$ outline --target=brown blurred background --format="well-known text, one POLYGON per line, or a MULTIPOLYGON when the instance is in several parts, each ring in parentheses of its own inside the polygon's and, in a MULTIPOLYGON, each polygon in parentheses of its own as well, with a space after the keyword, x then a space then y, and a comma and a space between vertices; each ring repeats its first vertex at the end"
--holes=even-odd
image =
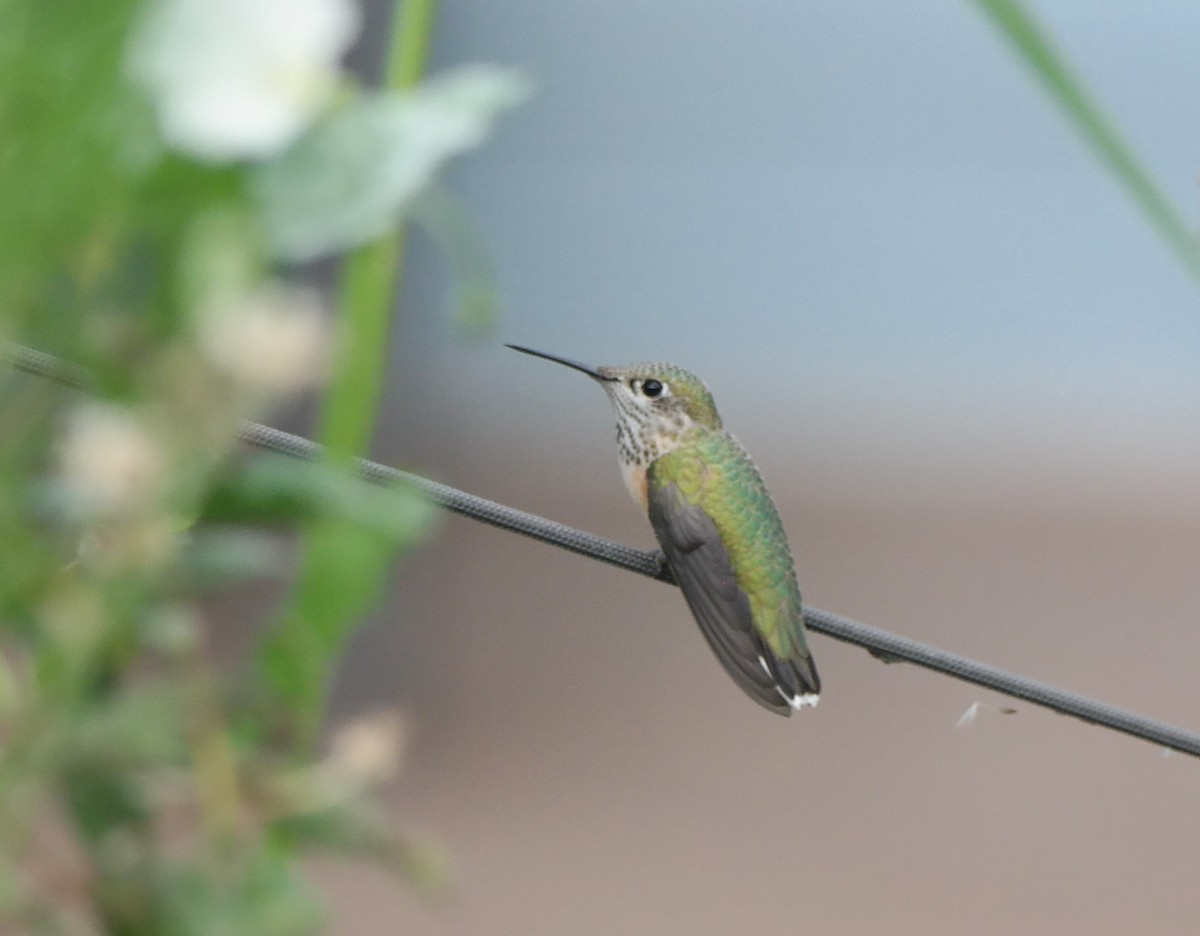
MULTIPOLYGON (((706 377, 729 425, 755 455, 782 509, 810 603, 1180 725, 1200 728, 1195 686, 1200 555, 1199 318, 1195 289, 970 5, 796 4, 464 3, 441 6, 435 65, 484 59, 526 68, 539 93, 451 177, 492 248, 506 307, 494 337, 463 343, 443 316, 447 283, 438 254, 418 237, 396 323, 391 394, 375 456, 524 509, 647 548, 653 539, 619 482, 607 403, 585 379, 500 349, 509 340, 604 364, 668 358, 706 377)), ((394 821, 440 839, 456 867, 453 892, 431 900, 362 868, 324 864, 316 870, 335 901, 337 934, 885 933, 1195 933, 1199 908, 1197 764, 1190 758, 1030 707, 909 666, 885 666, 858 649, 814 637, 825 692, 819 709, 776 719, 746 700, 716 665, 674 589, 451 516, 432 544, 397 569, 393 600, 355 644, 338 686, 342 716, 400 704, 413 731, 391 802, 394 821), (984 706, 970 727, 955 724, 973 702, 984 706)), ((1046 22, 1184 210, 1194 207, 1200 144, 1193 43, 1200 11, 1182 1, 1129 9, 1060 0, 1037 4, 1046 22)))
MULTIPOLYGON (((433 546, 398 569, 395 604, 359 642, 343 676, 343 707, 356 712, 398 699, 411 718, 412 740, 394 799, 394 821, 435 834, 453 855, 454 892, 430 901, 360 869, 323 866, 321 879, 335 897, 338 933, 724 933, 769 930, 913 933, 1192 933, 1200 899, 1193 879, 1199 833, 1194 761, 1024 704, 1000 714, 1011 701, 906 665, 885 666, 861 651, 819 636, 812 640, 826 686, 821 706, 789 720, 774 718, 743 698, 712 659, 676 590, 457 518, 449 518, 433 546), (977 700, 984 706, 972 726, 956 728, 958 718, 977 700)), ((1062 507, 1070 492, 1033 482, 981 507, 908 494, 883 463, 872 468, 881 488, 864 490, 773 452, 770 439, 745 439, 773 454, 758 459, 776 491, 812 603, 1182 725, 1197 727, 1193 670, 1200 646, 1194 611, 1200 545, 1195 514, 1125 510, 1110 502, 1062 507)), ((427 443, 444 451, 441 476, 491 497, 645 547, 652 542, 609 461, 606 403, 583 401, 561 449, 466 445, 448 424, 427 443)))

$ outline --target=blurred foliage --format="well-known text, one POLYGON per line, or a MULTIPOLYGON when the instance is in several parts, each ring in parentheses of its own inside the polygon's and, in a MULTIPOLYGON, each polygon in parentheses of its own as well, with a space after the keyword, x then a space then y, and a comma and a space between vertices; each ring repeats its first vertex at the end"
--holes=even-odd
MULTIPOLYGON (((233 458, 238 424, 284 399, 365 369, 379 375, 395 277, 376 275, 342 291, 361 309, 341 312, 336 353, 323 298, 286 264, 370 245, 412 215, 447 158, 481 143, 494 117, 524 93, 515 75, 476 68, 417 85, 410 59, 427 45, 433 4, 413 1, 398 22, 392 48, 410 50, 409 81, 381 91, 360 87, 339 65, 359 26, 359 10, 347 0, 0 0, 0 340, 30 344, 84 365, 93 385, 89 396, 11 371, 0 377, 0 778, 0 930, 25 933, 198 934, 300 934, 320 930, 323 911, 296 867, 308 850, 335 851, 385 864, 422 885, 441 877, 441 855, 387 825, 371 797, 396 771, 404 726, 393 716, 364 719, 336 730, 327 751, 316 745, 330 672, 347 637, 376 603, 389 563, 427 534, 434 511, 412 491, 368 486, 335 459, 327 465, 233 458), (290 562, 277 533, 299 527, 316 531, 290 598, 259 651, 222 669, 209 646, 202 597, 249 577, 285 576, 290 562)), ((342 456, 367 443, 379 388, 361 386, 321 417, 342 456)), ((468 233, 460 255, 482 256, 468 233)), ((428 223, 462 228, 460 208, 447 220, 428 223)), ((470 284, 473 305, 488 287, 470 284)))
POLYGON ((1049 34, 1022 0, 974 0, 1045 88, 1050 96, 1129 195, 1165 243, 1196 281, 1200 283, 1200 245, 1195 234, 1156 182, 1150 172, 1074 73, 1067 60, 1057 49, 1049 34))

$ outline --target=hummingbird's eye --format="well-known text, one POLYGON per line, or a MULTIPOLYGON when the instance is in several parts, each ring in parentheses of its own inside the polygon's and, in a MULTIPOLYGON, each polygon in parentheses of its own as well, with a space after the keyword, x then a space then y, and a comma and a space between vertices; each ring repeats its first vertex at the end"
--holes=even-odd
POLYGON ((656 379, 647 379, 641 383, 641 390, 644 396, 651 399, 656 398, 662 395, 665 389, 664 385, 656 379))

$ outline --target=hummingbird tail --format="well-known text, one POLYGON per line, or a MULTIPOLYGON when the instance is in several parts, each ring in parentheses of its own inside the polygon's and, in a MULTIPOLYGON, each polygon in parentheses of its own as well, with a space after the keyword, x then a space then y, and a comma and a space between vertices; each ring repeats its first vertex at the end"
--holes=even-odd
POLYGON ((808 655, 782 660, 776 658, 769 652, 760 658, 766 670, 775 682, 776 689, 793 711, 797 711, 803 707, 815 707, 819 701, 820 689, 820 681, 812 657, 808 655))

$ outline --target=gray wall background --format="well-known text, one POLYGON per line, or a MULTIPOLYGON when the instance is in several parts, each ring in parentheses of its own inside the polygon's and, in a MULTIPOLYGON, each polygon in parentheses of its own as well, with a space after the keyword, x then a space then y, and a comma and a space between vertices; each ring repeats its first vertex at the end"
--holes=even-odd
MULTIPOLYGON (((618 481, 607 402, 585 379, 503 350, 509 340, 603 364, 667 358, 705 376, 729 425, 755 455, 782 508, 811 602, 1181 724, 1200 725, 1195 699, 1200 384, 1198 291, 971 4, 862 2, 633 3, 451 0, 440 7, 434 68, 480 60, 520 66, 538 93, 450 175, 491 246, 506 306, 494 337, 462 341, 444 315, 448 277, 438 253, 417 236, 396 321, 391 393, 376 455, 532 511, 646 547, 652 538, 618 481)), ((345 712, 397 702, 411 715, 415 738, 394 801, 396 821, 438 833, 459 866, 455 895, 435 903, 341 867, 322 867, 346 934, 636 932, 1193 933, 1197 914, 1195 765, 1136 742, 1023 706, 1006 716, 986 693, 815 638, 826 693, 819 710, 784 723, 742 699, 710 658, 676 592, 461 520, 448 519, 433 546, 398 569, 395 601, 356 645, 339 688, 345 712), (990 705, 969 729, 954 724, 974 700, 990 705)), ((1040 17, 1188 218, 1200 215, 1199 5, 1042 0, 1040 17)))

